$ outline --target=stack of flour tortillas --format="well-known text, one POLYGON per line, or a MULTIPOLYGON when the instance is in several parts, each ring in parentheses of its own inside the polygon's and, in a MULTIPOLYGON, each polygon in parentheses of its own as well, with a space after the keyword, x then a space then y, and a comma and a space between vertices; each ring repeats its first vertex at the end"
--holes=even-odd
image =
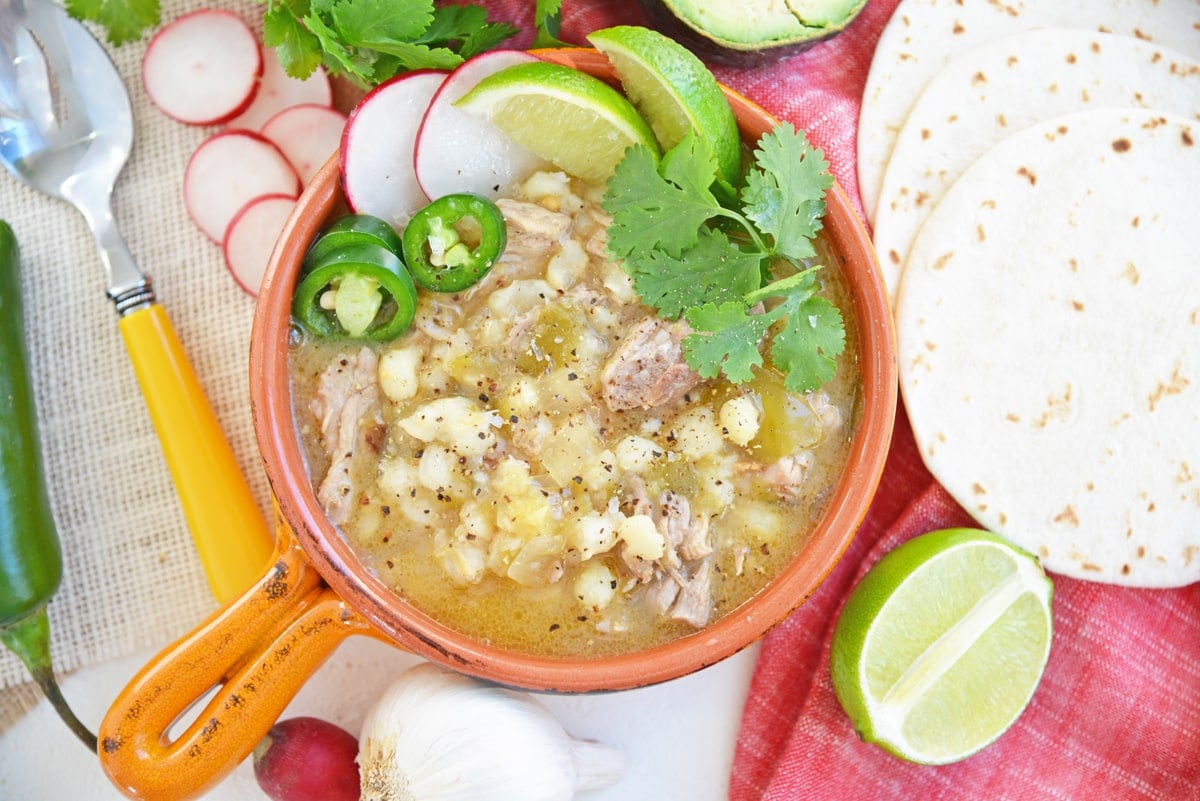
POLYGON ((991 0, 902 0, 883 35, 867 83, 859 134, 859 177, 897 320, 901 390, 922 457, 935 476, 981 524, 1037 554, 1048 570, 1075 577, 1136 586, 1177 586, 1200 580, 1200 100, 1200 2, 1188 0, 1072 0, 1068 2, 995 2, 991 0))

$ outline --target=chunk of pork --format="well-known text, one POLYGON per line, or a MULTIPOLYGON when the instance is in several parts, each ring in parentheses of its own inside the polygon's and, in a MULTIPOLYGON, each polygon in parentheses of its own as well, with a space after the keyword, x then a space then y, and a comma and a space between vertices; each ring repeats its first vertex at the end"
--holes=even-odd
POLYGON ((691 331, 685 323, 670 323, 655 317, 648 317, 633 328, 609 358, 602 372, 604 400, 611 412, 638 408, 649 409, 678 400, 701 381, 701 377, 687 366, 683 356, 682 341, 691 331))
POLYGON ((319 423, 323 442, 330 461, 330 466, 318 489, 317 496, 330 521, 337 525, 345 524, 349 519, 358 495, 355 483, 355 463, 360 459, 368 459, 373 462, 381 449, 386 430, 382 416, 378 375, 378 359, 373 351, 365 347, 356 354, 343 354, 336 357, 319 376, 317 391, 310 408, 319 423))

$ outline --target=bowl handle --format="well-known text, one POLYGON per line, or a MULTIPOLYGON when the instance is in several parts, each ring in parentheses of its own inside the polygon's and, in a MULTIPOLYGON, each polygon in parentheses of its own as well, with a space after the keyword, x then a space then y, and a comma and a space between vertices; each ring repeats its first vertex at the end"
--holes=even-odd
POLYGON ((357 633, 383 637, 326 585, 306 559, 288 525, 281 523, 277 534, 275 556, 266 574, 253 586, 148 663, 118 696, 100 725, 98 754, 103 768, 115 785, 130 798, 166 801, 196 798, 220 781, 250 754, 303 684, 346 636, 357 633), (177 737, 171 732, 199 701, 216 688, 216 693, 177 737))

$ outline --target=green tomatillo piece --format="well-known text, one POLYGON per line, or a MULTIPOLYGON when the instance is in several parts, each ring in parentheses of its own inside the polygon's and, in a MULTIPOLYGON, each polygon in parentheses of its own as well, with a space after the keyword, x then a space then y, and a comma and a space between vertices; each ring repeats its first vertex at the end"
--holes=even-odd
POLYGON ((350 244, 330 251, 317 260, 307 260, 293 297, 293 314, 303 327, 321 337, 366 338, 379 341, 390 341, 407 330, 415 314, 417 297, 412 278, 398 256, 386 248, 376 244, 350 244))
POLYGON ((472 286, 488 273, 504 251, 507 241, 507 228, 502 212, 495 203, 481 196, 469 193, 444 195, 418 211, 409 222, 403 233, 404 258, 416 282, 424 288, 439 292, 457 292, 472 286))
POLYGON ((0 640, 23 661, 63 721, 95 753, 97 737, 80 722, 66 702, 56 682, 51 665, 49 624, 46 609, 63 576, 61 552, 44 478, 35 402, 24 337, 19 250, 11 228, 0 220, 0 640))

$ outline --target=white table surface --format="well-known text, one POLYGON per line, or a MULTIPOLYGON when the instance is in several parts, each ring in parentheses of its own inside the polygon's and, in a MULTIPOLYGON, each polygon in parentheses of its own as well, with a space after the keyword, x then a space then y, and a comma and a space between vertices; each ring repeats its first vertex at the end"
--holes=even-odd
MULTIPOLYGON (((621 749, 628 758, 628 771, 622 780, 606 789, 580 793, 578 801, 720 801, 727 798, 728 780, 743 705, 757 650, 754 646, 704 671, 653 687, 606 694, 561 696, 538 695, 572 735, 597 740, 621 749)), ((44 701, 0 737, 0 799, 15 801, 117 801, 125 797, 106 779, 96 757, 83 748, 44 701)), ((372 639, 357 637, 346 640, 306 685, 281 717, 311 715, 330 720, 357 734, 365 711, 395 676, 418 659, 372 639)), ((64 694, 85 724, 95 730, 112 698, 153 654, 147 653, 78 671, 62 680, 64 694)), ((204 798, 213 801, 261 801, 266 797, 256 783, 248 760, 204 798)))

